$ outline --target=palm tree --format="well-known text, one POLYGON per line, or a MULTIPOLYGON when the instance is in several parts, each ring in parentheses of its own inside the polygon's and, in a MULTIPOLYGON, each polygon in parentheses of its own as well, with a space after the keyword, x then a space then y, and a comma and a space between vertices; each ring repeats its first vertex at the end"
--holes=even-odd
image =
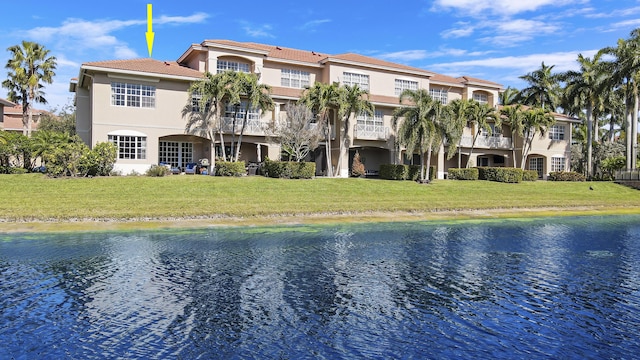
POLYGON ((636 29, 632 31, 629 40, 619 39, 616 47, 609 47, 603 48, 600 52, 604 54, 613 55, 616 59, 611 64, 613 68, 612 75, 610 79, 610 86, 621 85, 626 93, 624 97, 625 101, 626 122, 625 120, 627 170, 635 169, 637 165, 636 150, 637 152, 637 135, 639 93, 638 84, 640 80, 640 30, 636 29))
POLYGON ((461 154, 459 150, 460 146, 461 146, 462 136, 464 129, 470 122, 470 110, 472 106, 472 102, 465 99, 455 99, 447 104, 449 118, 451 123, 451 136, 448 138, 449 142, 449 148, 448 150, 450 158, 455 151, 458 155, 458 168, 461 168, 461 154))
POLYGON ((238 73, 241 89, 241 95, 246 98, 246 107, 237 145, 234 161, 238 161, 242 142, 242 138, 248 121, 248 117, 250 110, 258 110, 262 112, 273 109, 274 107, 274 103, 270 95, 271 87, 265 84, 258 83, 258 77, 254 74, 238 73))
POLYGON ((425 152, 427 152, 427 172, 430 168, 431 154, 433 149, 439 147, 442 141, 438 127, 443 125, 442 116, 443 106, 439 101, 432 99, 429 95, 428 91, 424 89, 414 90, 405 89, 401 94, 399 98, 401 103, 405 102, 413 105, 406 105, 396 109, 393 115, 393 125, 397 128, 398 140, 401 145, 405 146, 407 155, 412 154, 417 149, 420 155, 420 181, 425 183, 425 161, 424 163, 425 152), (400 117, 403 120, 398 127, 400 117))
POLYGON ((554 111, 558 105, 559 99, 559 80, 558 75, 550 73, 556 65, 546 66, 542 61, 541 68, 520 77, 520 79, 525 80, 529 85, 529 87, 522 89, 515 100, 523 104, 547 109, 554 111))
POLYGON ((521 165, 521 169, 525 170, 526 164, 526 158, 531 149, 533 141, 536 135, 544 136, 546 133, 549 127, 555 124, 555 119, 549 110, 538 108, 533 108, 525 111, 523 118, 523 130, 524 135, 523 144, 521 165))
POLYGON ((504 106, 513 104, 515 103, 518 96, 519 92, 516 88, 513 88, 509 86, 509 87, 499 94, 499 103, 504 106))
POLYGON ((600 61, 600 53, 594 56, 593 60, 579 53, 578 60, 580 67, 580 71, 569 71, 561 75, 562 80, 566 81, 565 96, 578 102, 586 108, 587 134, 587 176, 593 176, 592 160, 593 144, 594 120, 593 112, 603 101, 601 96, 603 89, 606 84, 606 76, 600 61))
POLYGON ((313 86, 305 90, 300 101, 308 106, 317 116, 319 125, 325 129, 325 137, 326 145, 325 149, 327 165, 327 177, 333 177, 333 169, 331 153, 331 118, 330 120, 331 111, 338 112, 340 108, 341 98, 338 83, 322 83, 316 82, 313 86))
POLYGON ((469 169, 473 152, 477 139, 483 130, 491 136, 492 131, 490 121, 494 122, 495 126, 500 126, 501 123, 500 118, 497 114, 495 108, 486 103, 481 103, 474 101, 472 101, 469 111, 469 121, 471 125, 473 133, 473 138, 468 160, 466 166, 469 169))
POLYGON ((8 99, 13 102, 22 104, 23 114, 23 134, 30 137, 31 133, 33 120, 32 107, 35 102, 46 104, 47 102, 44 96, 43 87, 43 83, 51 84, 55 75, 56 63, 56 58, 53 56, 49 56, 50 51, 43 46, 34 42, 22 41, 22 45, 15 45, 8 48, 11 55, 5 67, 8 71, 8 77, 1 85, 8 90, 8 99))
MULTIPOLYGON (((222 148, 222 157, 226 160, 223 131, 220 120, 220 111, 222 96, 223 94, 222 89, 221 74, 213 74, 206 72, 202 80, 196 82, 191 85, 188 92, 189 94, 188 100, 182 111, 182 116, 187 119, 186 128, 186 132, 210 139, 215 144, 215 133, 218 131, 222 148)), ((215 166, 215 153, 212 157, 212 166, 215 166)))
POLYGON ((518 136, 522 137, 524 132, 524 113, 522 105, 518 104, 513 105, 505 106, 500 110, 501 117, 502 115, 511 128, 512 150, 513 167, 517 168, 515 140, 518 136))
POLYGON ((350 119, 353 113, 356 116, 363 112, 369 115, 374 115, 374 107, 368 99, 368 91, 360 88, 356 83, 355 85, 343 85, 340 89, 342 97, 340 103, 340 112, 343 117, 342 132, 340 138, 339 156, 337 166, 339 172, 341 168, 343 159, 346 155, 350 140, 348 136, 348 132, 350 128, 350 119))

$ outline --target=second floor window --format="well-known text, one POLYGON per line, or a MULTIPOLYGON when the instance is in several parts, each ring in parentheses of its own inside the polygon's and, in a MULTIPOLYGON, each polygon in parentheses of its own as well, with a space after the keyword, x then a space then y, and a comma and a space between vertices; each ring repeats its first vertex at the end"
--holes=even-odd
POLYGON ((549 128, 549 138, 552 140, 564 140, 564 136, 565 134, 564 130, 564 126, 560 125, 554 125, 549 128))
POLYGON ((233 61, 219 60, 217 62, 217 73, 222 73, 226 71, 232 71, 248 73, 250 72, 248 63, 237 62, 233 61))
POLYGON ((418 88, 418 82, 414 81, 399 79, 395 79, 395 95, 400 95, 403 91, 407 89, 412 90, 417 90, 418 88))
MULTIPOLYGON (((224 117, 231 118, 235 117, 240 120, 240 119, 244 119, 245 114, 247 106, 247 104, 244 100, 241 104, 235 105, 227 104, 225 107, 225 112, 224 117)), ((249 109, 247 120, 260 120, 260 114, 259 110, 255 109, 249 109)))
POLYGON ((473 100, 477 101, 479 103, 484 104, 488 103, 488 98, 487 94, 481 93, 474 93, 473 96, 473 100))
POLYGON ((365 90, 369 90, 369 75, 360 74, 347 72, 343 72, 343 84, 352 86, 358 84, 361 89, 365 90))
POLYGON ((155 102, 156 88, 153 86, 137 84, 133 84, 117 82, 113 82, 111 85, 111 105, 114 106, 151 108, 155 108, 155 102))
POLYGON ((373 116, 370 115, 365 112, 361 112, 357 117, 357 124, 361 125, 374 126, 383 126, 383 115, 382 111, 376 110, 373 116))
POLYGON ((448 91, 444 89, 440 89, 434 88, 436 89, 431 89, 429 90, 429 94, 433 99, 438 101, 445 105, 448 103, 448 91))
POLYGON ((286 69, 281 69, 281 86, 285 87, 298 88, 307 88, 310 84, 310 73, 308 72, 298 70, 286 69))

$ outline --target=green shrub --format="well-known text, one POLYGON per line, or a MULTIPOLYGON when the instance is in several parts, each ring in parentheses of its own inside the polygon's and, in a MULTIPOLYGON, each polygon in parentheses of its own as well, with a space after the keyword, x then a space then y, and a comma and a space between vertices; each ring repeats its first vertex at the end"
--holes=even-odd
POLYGON ((522 180, 525 181, 537 181, 539 177, 538 172, 535 170, 524 170, 523 173, 522 180))
POLYGON ((152 165, 146 172, 146 176, 153 177, 163 177, 170 174, 170 170, 166 167, 163 165, 152 165))
POLYGON ((23 168, 19 167, 11 167, 9 171, 10 174, 24 174, 28 173, 28 169, 23 168))
POLYGON ((479 174, 478 168, 449 168, 448 171, 448 179, 457 180, 478 180, 479 174))
POLYGON ((316 165, 314 162, 297 162, 277 161, 273 161, 266 159, 264 164, 263 173, 266 173, 266 176, 274 178, 297 179, 311 179, 315 175, 316 165))
MULTIPOLYGON (((420 179, 420 165, 403 165, 408 167, 406 180, 410 180, 415 181, 419 179, 420 179)), ((436 171, 436 166, 431 165, 428 178, 431 182, 435 177, 436 171)))
POLYGON ((563 181, 582 182, 586 181, 586 179, 584 175, 576 172, 568 172, 564 171, 566 172, 551 172, 548 177, 549 182, 550 181, 563 181))
POLYGON ((408 166, 404 165, 386 164, 380 165, 379 176, 381 179, 394 180, 403 180, 408 178, 408 173, 409 169, 408 166))
POLYGON ((96 176, 108 176, 114 167, 117 157, 118 150, 115 144, 111 142, 98 142, 89 152, 85 154, 81 160, 81 172, 87 175, 96 176))
POLYGON ((523 174, 523 170, 518 168, 496 167, 478 167, 478 177, 480 180, 484 180, 500 182, 509 183, 518 183, 522 181, 523 174))
POLYGON ((220 161, 215 163, 215 176, 233 176, 237 177, 242 176, 246 174, 246 169, 244 161, 232 162, 228 162, 220 161))

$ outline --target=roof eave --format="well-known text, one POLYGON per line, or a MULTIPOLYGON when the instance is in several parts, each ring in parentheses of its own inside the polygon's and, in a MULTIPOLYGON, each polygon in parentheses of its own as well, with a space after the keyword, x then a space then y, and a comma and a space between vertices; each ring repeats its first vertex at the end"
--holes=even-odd
POLYGON ((320 61, 321 64, 326 64, 327 62, 340 63, 338 64, 352 65, 370 68, 377 69, 381 69, 395 72, 399 72, 414 75, 426 77, 430 77, 435 74, 429 72, 416 69, 417 70, 413 70, 381 65, 370 64, 361 62, 341 59, 330 56, 320 61))
POLYGON ((0 104, 2 104, 3 106, 12 107, 17 105, 7 100, 0 98, 0 104))
POLYGON ((191 81, 196 81, 201 80, 201 77, 196 77, 176 75, 157 73, 141 71, 133 70, 116 69, 105 67, 96 66, 88 65, 81 65, 81 79, 83 74, 82 70, 98 71, 100 72, 115 73, 129 75, 145 76, 146 77, 168 79, 174 80, 191 81))
POLYGON ((178 58, 177 63, 181 63, 189 57, 193 52, 198 51, 203 51, 207 49, 201 45, 197 44, 193 44, 178 58))
POLYGON ((205 40, 202 44, 203 47, 211 47, 223 49, 252 53, 265 56, 268 56, 269 51, 250 48, 247 47, 237 46, 227 44, 223 44, 215 42, 216 41, 205 40))
POLYGON ((281 63, 295 65, 305 66, 310 67, 323 68, 326 66, 325 65, 318 62, 310 62, 295 60, 273 57, 269 57, 264 60, 267 61, 281 63))

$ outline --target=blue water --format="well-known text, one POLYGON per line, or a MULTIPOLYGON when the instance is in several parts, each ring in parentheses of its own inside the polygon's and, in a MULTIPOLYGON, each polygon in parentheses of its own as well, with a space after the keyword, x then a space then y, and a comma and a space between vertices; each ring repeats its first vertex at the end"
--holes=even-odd
POLYGON ((387 224, 276 228, 220 229, 121 233, 0 235, 0 359, 180 358, 184 359, 239 358, 333 359, 338 358, 534 359, 637 358, 640 353, 640 217, 587 217, 581 218, 483 222, 387 224))

